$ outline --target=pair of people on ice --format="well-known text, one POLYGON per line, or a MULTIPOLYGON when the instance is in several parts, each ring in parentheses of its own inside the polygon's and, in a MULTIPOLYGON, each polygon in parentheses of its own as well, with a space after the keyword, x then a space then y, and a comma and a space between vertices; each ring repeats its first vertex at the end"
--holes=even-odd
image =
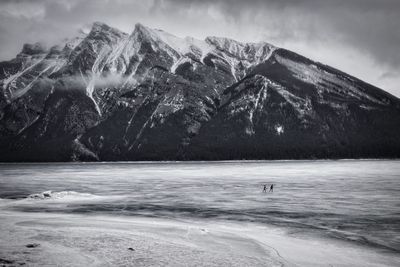
MULTIPOLYGON (((272 183, 271 186, 269 188, 269 192, 273 192, 273 188, 274 186, 272 183)), ((267 186, 265 183, 263 190, 263 192, 267 192, 267 186)))

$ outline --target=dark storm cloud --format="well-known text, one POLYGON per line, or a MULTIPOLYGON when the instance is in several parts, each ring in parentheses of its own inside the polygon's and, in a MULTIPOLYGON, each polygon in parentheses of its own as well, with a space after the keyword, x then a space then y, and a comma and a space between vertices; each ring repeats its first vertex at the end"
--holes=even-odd
POLYGON ((276 45, 285 47, 348 72, 399 95, 400 73, 400 0, 149 0, 145 1, 111 0, 73 0, 69 1, 41 0, 32 1, 24 0, 11 1, 7 0, 0 1, 0 59, 12 58, 21 48, 24 42, 42 41, 49 44, 59 42, 65 37, 73 36, 83 27, 87 27, 94 21, 101 21, 128 32, 132 31, 135 23, 140 22, 151 27, 160 28, 181 36, 189 35, 200 38, 210 35, 226 36, 245 41, 267 41, 276 45))

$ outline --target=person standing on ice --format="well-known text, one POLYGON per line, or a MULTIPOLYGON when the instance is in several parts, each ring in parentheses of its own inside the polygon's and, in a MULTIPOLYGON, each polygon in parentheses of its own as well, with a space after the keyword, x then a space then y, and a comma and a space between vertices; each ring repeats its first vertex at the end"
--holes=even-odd
POLYGON ((267 193, 266 192, 267 188, 267 186, 268 185, 264 184, 263 192, 267 193))
POLYGON ((269 192, 273 192, 274 184, 271 184, 269 191, 269 192))

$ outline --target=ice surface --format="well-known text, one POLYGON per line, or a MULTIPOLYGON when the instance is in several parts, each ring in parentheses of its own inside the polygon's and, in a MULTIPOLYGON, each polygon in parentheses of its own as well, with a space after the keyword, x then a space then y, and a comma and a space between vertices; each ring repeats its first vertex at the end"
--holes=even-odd
POLYGON ((211 222, 119 217, 34 213, 2 212, 0 230, 3 234, 0 246, 0 258, 30 265, 41 266, 51 265, 88 266, 106 265, 121 266, 270 266, 398 266, 400 259, 397 255, 382 254, 369 249, 365 249, 339 241, 326 240, 315 237, 307 237, 291 236, 277 229, 256 224, 211 222), (35 248, 28 248, 27 244, 37 244, 35 248))
POLYGON ((209 266, 216 265, 263 266, 270 265, 323 266, 399 266, 399 201, 400 183, 398 177, 400 170, 400 161, 369 161, 342 160, 338 161, 277 161, 190 163, 85 163, 51 164, 0 164, 0 258, 52 264, 57 259, 62 266, 74 258, 83 265, 107 264, 108 260, 115 264, 121 264, 122 259, 142 266, 159 265, 176 265, 177 261, 209 266), (262 185, 274 183, 274 193, 262 193, 262 185), (41 243, 39 247, 32 249, 30 254, 24 254, 28 243, 41 243), (125 254, 129 247, 141 250, 136 254, 125 254))
POLYGON ((214 229, 212 225, 205 225, 184 222, 141 218, 133 219, 127 218, 71 215, 21 214, 14 213, 1 214, 2 222, 0 226, 0 231, 4 233, 0 247, 0 258, 30 265, 41 266, 55 265, 70 266, 161 266, 266 266, 281 266, 286 261, 279 257, 275 251, 264 248, 252 240, 220 227, 214 229), (40 244, 35 249, 26 248, 26 244, 40 244))

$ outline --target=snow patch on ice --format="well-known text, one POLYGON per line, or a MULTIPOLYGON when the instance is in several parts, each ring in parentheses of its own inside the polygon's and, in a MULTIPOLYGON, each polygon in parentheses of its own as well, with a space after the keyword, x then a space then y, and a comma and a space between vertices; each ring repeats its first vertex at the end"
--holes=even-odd
POLYGON ((98 197, 98 196, 88 193, 82 193, 74 191, 64 191, 54 192, 50 190, 49 191, 45 191, 41 193, 33 194, 30 195, 26 198, 28 199, 45 200, 49 199, 54 200, 60 199, 69 200, 77 200, 94 198, 98 197))

